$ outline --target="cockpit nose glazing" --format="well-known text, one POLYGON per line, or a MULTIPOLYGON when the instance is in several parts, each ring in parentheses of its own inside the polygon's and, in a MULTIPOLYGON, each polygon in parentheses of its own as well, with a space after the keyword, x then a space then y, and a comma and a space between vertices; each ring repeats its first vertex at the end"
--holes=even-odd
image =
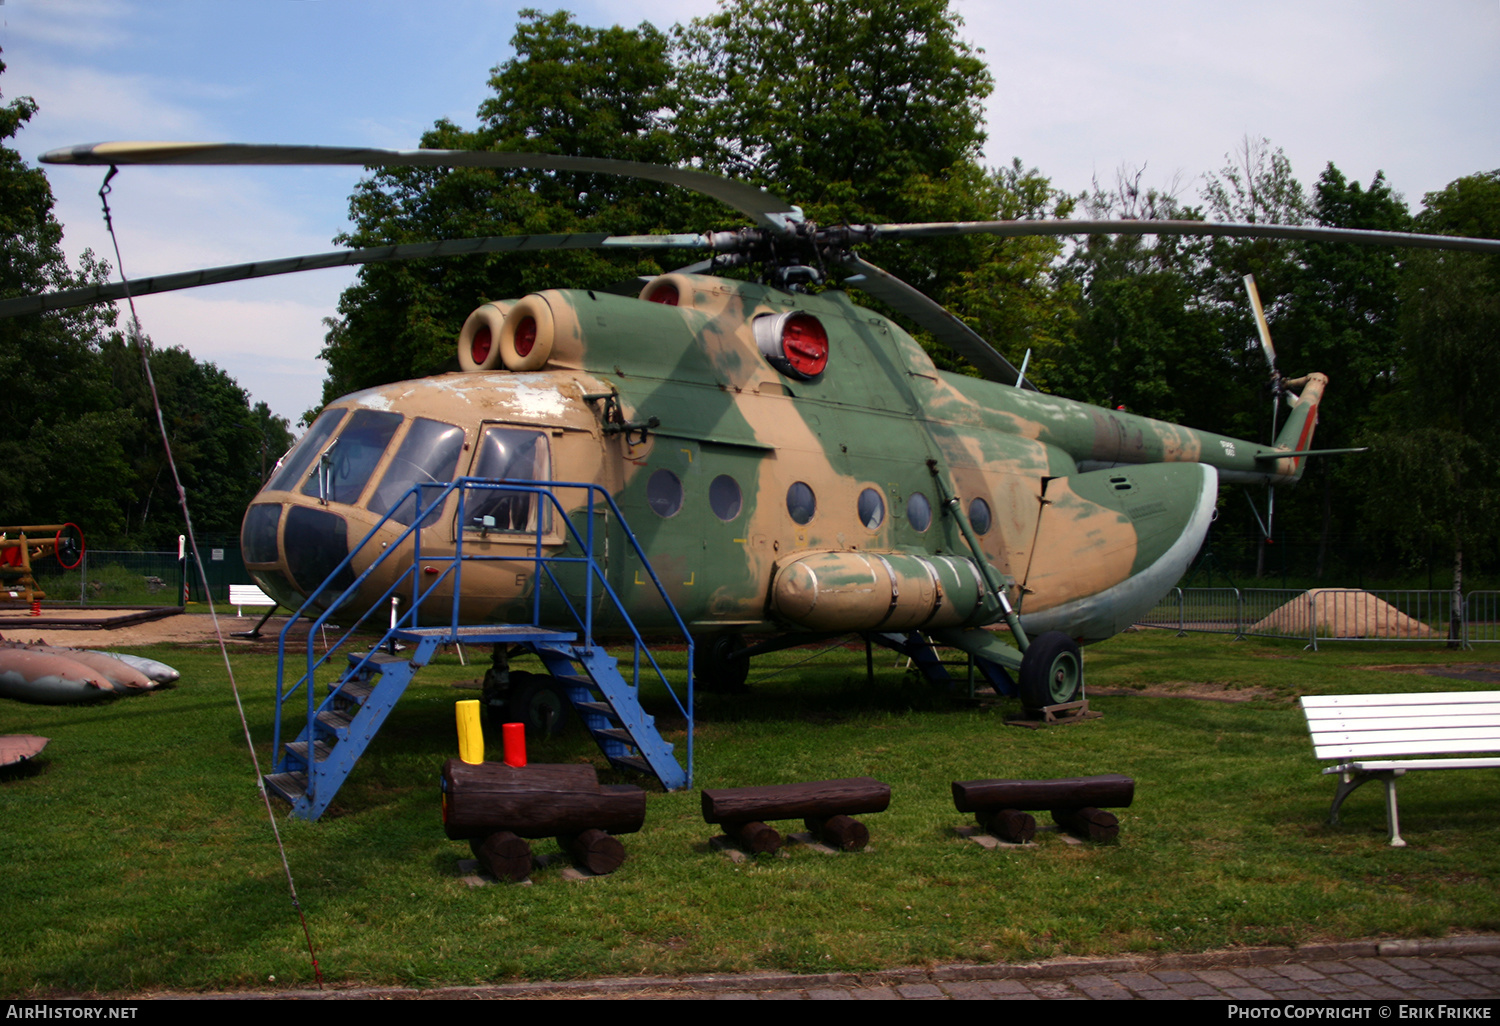
MULTIPOLYGON (((416 518, 416 504, 406 492, 415 485, 431 486, 421 496, 425 506, 437 499, 440 489, 455 477, 464 448, 465 433, 461 427, 420 417, 406 420, 399 414, 385 411, 329 409, 322 414, 269 480, 262 493, 289 492, 306 498, 287 505, 284 522, 282 502, 258 502, 249 508, 242 530, 242 548, 248 564, 264 567, 281 564, 294 585, 305 594, 315 588, 347 556, 350 531, 346 516, 328 507, 356 507, 368 489, 370 494, 364 508, 379 517, 394 509, 392 521, 409 527, 416 518), (408 427, 374 487, 376 471, 404 422, 408 427)), ((424 520, 423 527, 434 524, 441 512, 435 508, 424 520)), ((365 531, 357 527, 356 540, 365 531)))
POLYGON ((356 504, 402 420, 400 414, 370 410, 356 410, 336 438, 319 455, 312 473, 300 489, 303 495, 319 499, 323 503, 356 504))

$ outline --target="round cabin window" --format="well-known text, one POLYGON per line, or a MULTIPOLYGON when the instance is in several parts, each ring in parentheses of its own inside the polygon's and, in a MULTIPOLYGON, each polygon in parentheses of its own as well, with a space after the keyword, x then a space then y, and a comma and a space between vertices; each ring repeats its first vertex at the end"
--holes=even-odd
POLYGON ((648 503, 655 514, 669 519, 680 511, 683 501, 683 488, 680 480, 671 470, 659 469, 652 474, 648 481, 647 490, 648 503))
POLYGON ((816 511, 816 499, 812 489, 806 484, 802 482, 795 482, 788 490, 786 499, 787 509, 793 521, 800 525, 804 525, 810 522, 816 511))
POLYGON ((981 498, 975 498, 971 503, 969 509, 969 517, 971 525, 976 533, 980 535, 986 534, 992 525, 992 517, 990 508, 987 502, 981 498))
POLYGON ((742 496, 740 487, 735 479, 728 475, 720 475, 711 482, 709 489, 709 500, 712 511, 721 521, 730 522, 739 515, 742 504, 742 496))
POLYGON ((859 495, 857 509, 861 524, 866 528, 872 530, 879 528, 884 521, 886 509, 884 500, 879 491, 873 488, 866 488, 859 495))
POLYGON ((919 532, 925 532, 931 525, 932 514, 930 502, 922 492, 915 492, 910 497, 907 504, 907 518, 913 529, 919 532))

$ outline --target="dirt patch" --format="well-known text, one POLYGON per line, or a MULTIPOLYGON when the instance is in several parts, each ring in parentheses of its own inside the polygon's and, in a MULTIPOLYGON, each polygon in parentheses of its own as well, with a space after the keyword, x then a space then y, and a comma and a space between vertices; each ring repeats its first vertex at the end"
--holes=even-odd
POLYGON ((1500 683, 1500 663, 1469 663, 1467 664, 1448 664, 1426 665, 1396 664, 1359 667, 1367 670, 1388 672, 1415 673, 1479 683, 1500 683))
POLYGON ((1140 687, 1114 688, 1088 687, 1087 692, 1089 696, 1131 696, 1185 698, 1198 700, 1240 703, 1260 700, 1265 701, 1286 701, 1285 697, 1272 690, 1259 687, 1238 688, 1220 684, 1184 681, 1180 682, 1168 682, 1140 687))
MULTIPOLYGON (((36 642, 69 648, 107 648, 128 650, 132 648, 162 643, 201 645, 217 645, 213 617, 204 613, 186 613, 110 629, 88 630, 7 625, 3 632, 4 640, 31 643, 36 642)), ((237 618, 232 613, 228 616, 220 615, 217 621, 226 643, 232 650, 257 651, 274 650, 279 632, 286 621, 284 617, 273 617, 263 629, 259 640, 231 637, 233 632, 251 630, 259 618, 237 618)), ((304 629, 298 637, 306 637, 304 629)))

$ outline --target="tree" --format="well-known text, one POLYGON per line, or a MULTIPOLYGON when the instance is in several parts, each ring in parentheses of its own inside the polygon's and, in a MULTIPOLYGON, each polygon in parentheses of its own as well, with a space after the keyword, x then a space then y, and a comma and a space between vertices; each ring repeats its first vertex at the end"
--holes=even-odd
MULTIPOLYGON (((1090 236, 1078 242, 1064 270, 1075 287, 1076 337, 1063 356, 1059 383, 1070 397, 1166 420, 1212 429, 1234 403, 1225 396, 1232 382, 1215 318, 1198 296, 1206 246, 1201 240, 1167 236, 1090 236)), ((1082 199, 1088 216, 1094 219, 1200 219, 1202 214, 1178 201, 1175 182, 1164 189, 1143 187, 1144 169, 1120 169, 1111 188, 1098 184, 1082 199)))
MULTIPOLYGON (((1291 290, 1300 270, 1301 248, 1279 240, 1215 238, 1209 241, 1197 284, 1202 301, 1216 312, 1234 371, 1236 388, 1244 393, 1262 392, 1265 404, 1238 405, 1219 429, 1245 438, 1263 437, 1270 428, 1268 380, 1269 373, 1243 283, 1244 275, 1253 274, 1273 332, 1285 310, 1284 296, 1291 290)), ((1202 194, 1210 219, 1233 222, 1296 225, 1307 223, 1311 212, 1307 197, 1282 149, 1272 149, 1268 140, 1246 137, 1226 158, 1226 164, 1216 173, 1205 176, 1202 194)))
MULTIPOLYGON (((1374 392, 1388 386, 1394 353, 1398 271, 1394 251, 1317 243, 1117 237, 1085 239, 1073 253, 1067 269, 1079 284, 1078 343, 1070 354, 1071 395, 1246 438, 1270 440, 1268 370, 1244 291, 1243 276, 1254 272, 1277 346, 1280 369, 1292 377, 1315 370, 1329 373, 1332 383, 1318 439, 1319 447, 1353 446, 1374 392)), ((1377 174, 1367 190, 1329 165, 1309 198, 1284 155, 1265 141, 1246 138, 1217 173, 1206 176, 1201 197, 1215 220, 1257 223, 1319 223, 1330 226, 1396 230, 1410 225, 1406 207, 1377 174)), ((1308 484, 1277 494, 1277 534, 1317 534, 1321 539, 1318 566, 1321 573, 1337 508, 1352 529, 1359 494, 1347 479, 1336 487, 1333 475, 1346 473, 1350 461, 1314 460, 1308 484)), ((1122 171, 1109 190, 1097 185, 1085 201, 1091 216, 1148 219, 1204 216, 1177 200, 1175 183, 1163 190, 1142 187, 1143 171, 1122 171)), ((1225 509, 1216 536, 1249 537, 1262 534, 1246 504, 1237 500, 1225 509)))
MULTIPOLYGON (((1066 244, 1061 239, 1046 237, 999 239, 988 236, 973 236, 965 249, 946 250, 948 265, 935 268, 932 277, 922 283, 931 294, 1019 366, 1028 351, 1032 352, 1026 378, 1046 391, 1065 383, 1060 374, 1071 358, 1068 354, 1075 337, 1074 285, 1057 271, 1066 244)), ((971 194, 980 198, 984 218, 1010 220, 1063 218, 1072 214, 1074 199, 1056 190, 1037 169, 1026 169, 1017 157, 1011 165, 989 173, 971 194)), ((951 370, 969 370, 954 354, 928 346, 938 366, 951 370)))
MULTIPOLYGON (((682 162, 669 122, 678 100, 668 38, 652 27, 595 29, 578 25, 569 14, 526 10, 512 40, 516 56, 493 69, 490 84, 495 93, 479 106, 479 128, 469 132, 444 119, 421 138, 423 148, 544 152, 672 164, 682 162)), ((590 232, 641 234, 656 230, 700 230, 724 213, 711 202, 682 192, 618 176, 521 171, 398 168, 379 171, 361 183, 350 202, 356 230, 336 241, 363 246, 485 235, 590 232)), ((453 360, 453 342, 466 315, 483 302, 557 286, 598 287, 665 269, 650 257, 582 251, 365 265, 357 284, 344 292, 322 356, 329 364, 325 402, 352 390, 436 372, 453 360)))
MULTIPOLYGON (((984 63, 958 38, 959 20, 944 0, 794 3, 789 0, 743 0, 667 36, 646 23, 635 29, 582 27, 568 15, 525 11, 514 38, 515 56, 494 69, 474 132, 441 121, 423 138, 423 146, 548 152, 694 166, 756 182, 787 198, 819 223, 983 219, 1004 211, 1062 213, 1069 207, 1036 172, 1013 167, 991 174, 978 165, 983 99, 992 86, 984 63)), ((360 246, 482 234, 689 231, 736 227, 744 220, 710 199, 650 183, 612 176, 470 170, 393 169, 372 175, 350 201, 356 230, 341 241, 360 246)), ((343 297, 323 354, 331 369, 324 396, 437 371, 451 360, 452 342, 465 316, 479 303, 549 287, 597 287, 674 267, 650 257, 578 252, 368 266, 343 297)), ((1051 262, 1062 249, 1058 240, 1001 240, 973 237, 907 247, 871 246, 864 255, 928 292, 1017 353, 1054 330, 1060 311, 1049 304, 1051 262)))
POLYGON ((116 333, 101 344, 98 361, 106 368, 121 421, 113 435, 122 449, 121 486, 114 498, 123 517, 118 534, 130 544, 148 547, 170 546, 182 529, 183 521, 141 361, 140 346, 146 348, 177 470, 186 490, 195 528, 206 533, 237 533, 245 508, 263 482, 262 462, 268 470, 291 443, 284 418, 277 418, 263 402, 252 411, 243 388, 211 362, 199 361, 181 347, 155 348, 146 337, 137 343, 116 333))
MULTIPOLYGON (((1403 352, 1396 373, 1400 386, 1380 405, 1386 429, 1374 438, 1382 453, 1380 469, 1371 472, 1367 515, 1408 553, 1416 554, 1428 536, 1448 546, 1452 552, 1453 638, 1461 636, 1463 616, 1461 600, 1466 558, 1493 554, 1500 532, 1500 402, 1493 385, 1500 377, 1500 259, 1475 254, 1421 251, 1408 256, 1403 272, 1399 329, 1403 352)), ((1424 208, 1416 220, 1420 230, 1489 237, 1500 235, 1500 171, 1466 177, 1424 197, 1424 208)))
MULTIPOLYGON (((962 21, 945 0, 742 0, 676 31, 682 100, 676 124, 695 155, 714 171, 761 185, 783 196, 820 224, 942 221, 1067 216, 1073 201, 1053 190, 1046 178, 1018 161, 990 173, 979 164, 984 135, 982 102, 994 88, 991 74, 977 52, 960 38, 962 21)), ((1019 365, 1027 349, 1055 350, 1068 332, 1068 307, 1058 300, 1052 267, 1064 248, 1060 239, 996 239, 978 235, 904 244, 863 246, 860 255, 924 291, 961 318, 1019 365)), ((936 364, 950 370, 971 369, 952 353, 927 344, 936 364)), ((1044 359, 1033 376, 1045 383, 1053 367, 1044 359)))
POLYGON ((262 484, 269 478, 278 461, 290 448, 295 441, 288 418, 276 415, 264 401, 256 403, 251 413, 258 440, 259 462, 259 476, 262 484))
MULTIPOLYGON (((1291 375, 1318 369, 1330 377, 1329 399, 1320 413, 1318 444, 1321 449, 1364 446, 1371 407, 1395 386, 1393 370, 1401 355, 1397 324, 1400 299, 1400 266, 1396 249, 1310 242, 1300 247, 1299 271, 1291 277, 1283 314, 1274 330, 1282 368, 1291 375)), ((1304 484, 1282 507, 1283 520, 1319 537, 1315 574, 1321 579, 1327 567, 1332 536, 1341 529, 1350 535, 1361 533, 1358 518, 1364 473, 1359 464, 1379 456, 1342 456, 1312 460, 1304 484)), ((1378 171, 1366 188, 1346 177, 1330 162, 1313 190, 1312 215, 1320 226, 1395 231, 1411 229, 1411 217, 1405 203, 1378 171)))
MULTIPOLYGON (((95 352, 101 329, 113 316, 111 309, 0 320, 0 451, 0 523, 44 523, 75 519, 106 535, 119 525, 118 482, 123 463, 117 435, 123 421, 115 409, 95 352)), ((44 173, 26 166, 15 149, 0 144, 0 296, 19 296, 74 286, 101 276, 105 270, 86 256, 82 273, 70 272, 61 249, 62 229, 52 214, 53 198, 44 173)), ((25 96, 0 107, 0 140, 11 140, 36 113, 36 103, 25 96)))
MULTIPOLYGON (((259 439, 268 432, 273 444, 290 442, 284 426, 253 421, 245 393, 221 371, 179 349, 151 352, 149 340, 128 341, 113 328, 114 308, 105 307, 0 320, 0 498, 0 524, 79 522, 93 541, 168 545, 181 530, 182 518, 165 469, 165 459, 140 360, 140 345, 150 352, 175 453, 198 525, 207 530, 236 531, 246 504, 259 485, 259 439)), ((69 269, 61 250, 62 228, 53 216, 53 199, 44 173, 26 166, 15 150, 0 144, 0 296, 26 295, 105 280, 109 269, 86 252, 78 272, 69 269)), ((0 108, 0 140, 10 140, 36 112, 36 103, 24 97, 0 108)))
POLYGON ((910 203, 912 184, 919 179, 940 180, 959 167, 976 164, 984 140, 982 102, 992 89, 992 79, 982 59, 957 36, 961 21, 944 0, 742 0, 677 31, 685 96, 680 124, 700 155, 722 173, 783 191, 820 223, 865 222, 888 217, 910 203))

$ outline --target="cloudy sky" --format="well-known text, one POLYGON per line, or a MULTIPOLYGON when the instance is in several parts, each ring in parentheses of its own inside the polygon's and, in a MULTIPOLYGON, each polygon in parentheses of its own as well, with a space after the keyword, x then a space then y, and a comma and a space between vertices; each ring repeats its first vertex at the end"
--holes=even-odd
MULTIPOLYGON (((1500 168, 1500 0, 1242 0, 1238 3, 1094 0, 957 0, 966 39, 984 51, 997 85, 988 107, 989 163, 1019 158, 1071 192, 1111 179, 1119 166, 1146 167, 1146 182, 1196 200, 1202 173, 1218 169, 1243 137, 1264 137, 1285 150, 1303 184, 1311 184, 1329 161, 1366 184, 1379 169, 1412 204, 1461 175, 1500 168)), ((409 149, 439 116, 471 127, 490 69, 507 58, 519 4, 497 0, 117 0, 0 0, 0 44, 7 67, 0 88, 5 100, 30 94, 41 110, 17 141, 28 160, 50 148, 117 138, 340 144, 409 149)), ((111 197, 125 268, 131 277, 325 250, 347 223, 347 201, 359 169, 128 169, 115 179, 111 197)), ((137 302, 145 328, 159 345, 179 345, 223 367, 253 394, 293 420, 319 400, 323 326, 353 272, 333 270, 145 298, 137 302)), ((89 247, 114 259, 97 200, 100 169, 49 168, 70 258, 89 247)), ((567 5, 587 24, 639 23, 642 5, 601 0, 567 5)), ((710 13, 713 0, 658 0, 646 8, 659 28, 710 13)))

